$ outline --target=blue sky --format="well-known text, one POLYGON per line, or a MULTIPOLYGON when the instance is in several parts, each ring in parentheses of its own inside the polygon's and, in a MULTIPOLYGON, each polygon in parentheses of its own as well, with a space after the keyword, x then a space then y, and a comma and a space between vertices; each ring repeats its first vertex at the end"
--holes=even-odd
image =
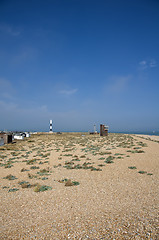
POLYGON ((159 130, 159 0, 100 0, 96 1, 92 0, 17 0, 0 0, 0 130, 22 130, 49 131, 49 120, 53 119, 53 131, 92 131, 94 123, 99 127, 100 122, 110 126, 110 131, 148 131, 159 130))

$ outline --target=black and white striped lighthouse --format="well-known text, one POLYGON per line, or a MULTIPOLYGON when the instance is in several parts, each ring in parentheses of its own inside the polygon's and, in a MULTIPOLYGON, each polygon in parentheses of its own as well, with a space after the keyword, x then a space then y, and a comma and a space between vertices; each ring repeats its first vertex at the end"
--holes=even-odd
POLYGON ((50 120, 50 132, 53 132, 52 127, 52 120, 50 120))

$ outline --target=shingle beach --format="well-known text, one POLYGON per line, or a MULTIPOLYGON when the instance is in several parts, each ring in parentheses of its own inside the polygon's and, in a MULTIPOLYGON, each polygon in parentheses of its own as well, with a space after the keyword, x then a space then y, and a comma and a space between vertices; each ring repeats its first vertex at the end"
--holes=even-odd
POLYGON ((111 134, 107 137, 101 137, 98 135, 90 135, 86 133, 68 133, 54 134, 39 134, 33 135, 29 138, 12 144, 5 145, 0 147, 0 193, 1 203, 0 207, 1 219, 0 239, 44 239, 48 240, 85 239, 159 239, 159 221, 158 217, 159 203, 159 138, 155 137, 139 135, 111 134))

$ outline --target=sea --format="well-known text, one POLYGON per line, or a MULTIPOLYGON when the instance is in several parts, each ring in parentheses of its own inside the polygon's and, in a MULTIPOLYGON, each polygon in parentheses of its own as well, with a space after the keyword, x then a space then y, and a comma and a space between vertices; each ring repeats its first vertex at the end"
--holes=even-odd
POLYGON ((149 135, 153 136, 154 135, 159 136, 159 131, 126 131, 124 132, 111 132, 113 133, 117 133, 130 134, 136 134, 149 135))
MULTIPOLYGON (((159 136, 159 131, 111 131, 111 130, 107 132, 111 133, 115 133, 128 134, 135 134, 150 135, 154 135, 159 136)), ((85 130, 81 131, 60 131, 63 132, 79 132, 84 133, 85 131, 85 133, 89 131, 87 130, 83 131, 85 130)), ((55 132, 57 132, 56 130, 55 132)))
MULTIPOLYGON (((111 131, 111 130, 107 132, 111 133, 115 133, 128 134, 134 134, 149 135, 154 135, 159 136, 159 131, 120 131, 122 132, 118 131, 111 131)), ((89 130, 85 130, 81 131, 60 131, 63 132, 69 132, 67 133, 71 132, 69 133, 73 132, 76 133, 74 132, 81 133, 87 133, 88 131, 89 130)), ((54 131, 55 133, 59 131, 54 131)))

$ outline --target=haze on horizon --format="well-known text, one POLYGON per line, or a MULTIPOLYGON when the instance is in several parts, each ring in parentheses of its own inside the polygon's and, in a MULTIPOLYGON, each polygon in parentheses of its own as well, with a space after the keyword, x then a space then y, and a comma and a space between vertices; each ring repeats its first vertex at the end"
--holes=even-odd
POLYGON ((94 123, 98 126, 102 123, 110 126, 110 131, 159 131, 159 46, 159 2, 155 0, 136 0, 132 1, 124 0, 101 0, 97 1, 93 0, 36 0, 32 1, 28 0, 2 1, 0 3, 0 130, 14 130, 49 131, 49 120, 53 119, 53 131, 92 131, 94 123))

